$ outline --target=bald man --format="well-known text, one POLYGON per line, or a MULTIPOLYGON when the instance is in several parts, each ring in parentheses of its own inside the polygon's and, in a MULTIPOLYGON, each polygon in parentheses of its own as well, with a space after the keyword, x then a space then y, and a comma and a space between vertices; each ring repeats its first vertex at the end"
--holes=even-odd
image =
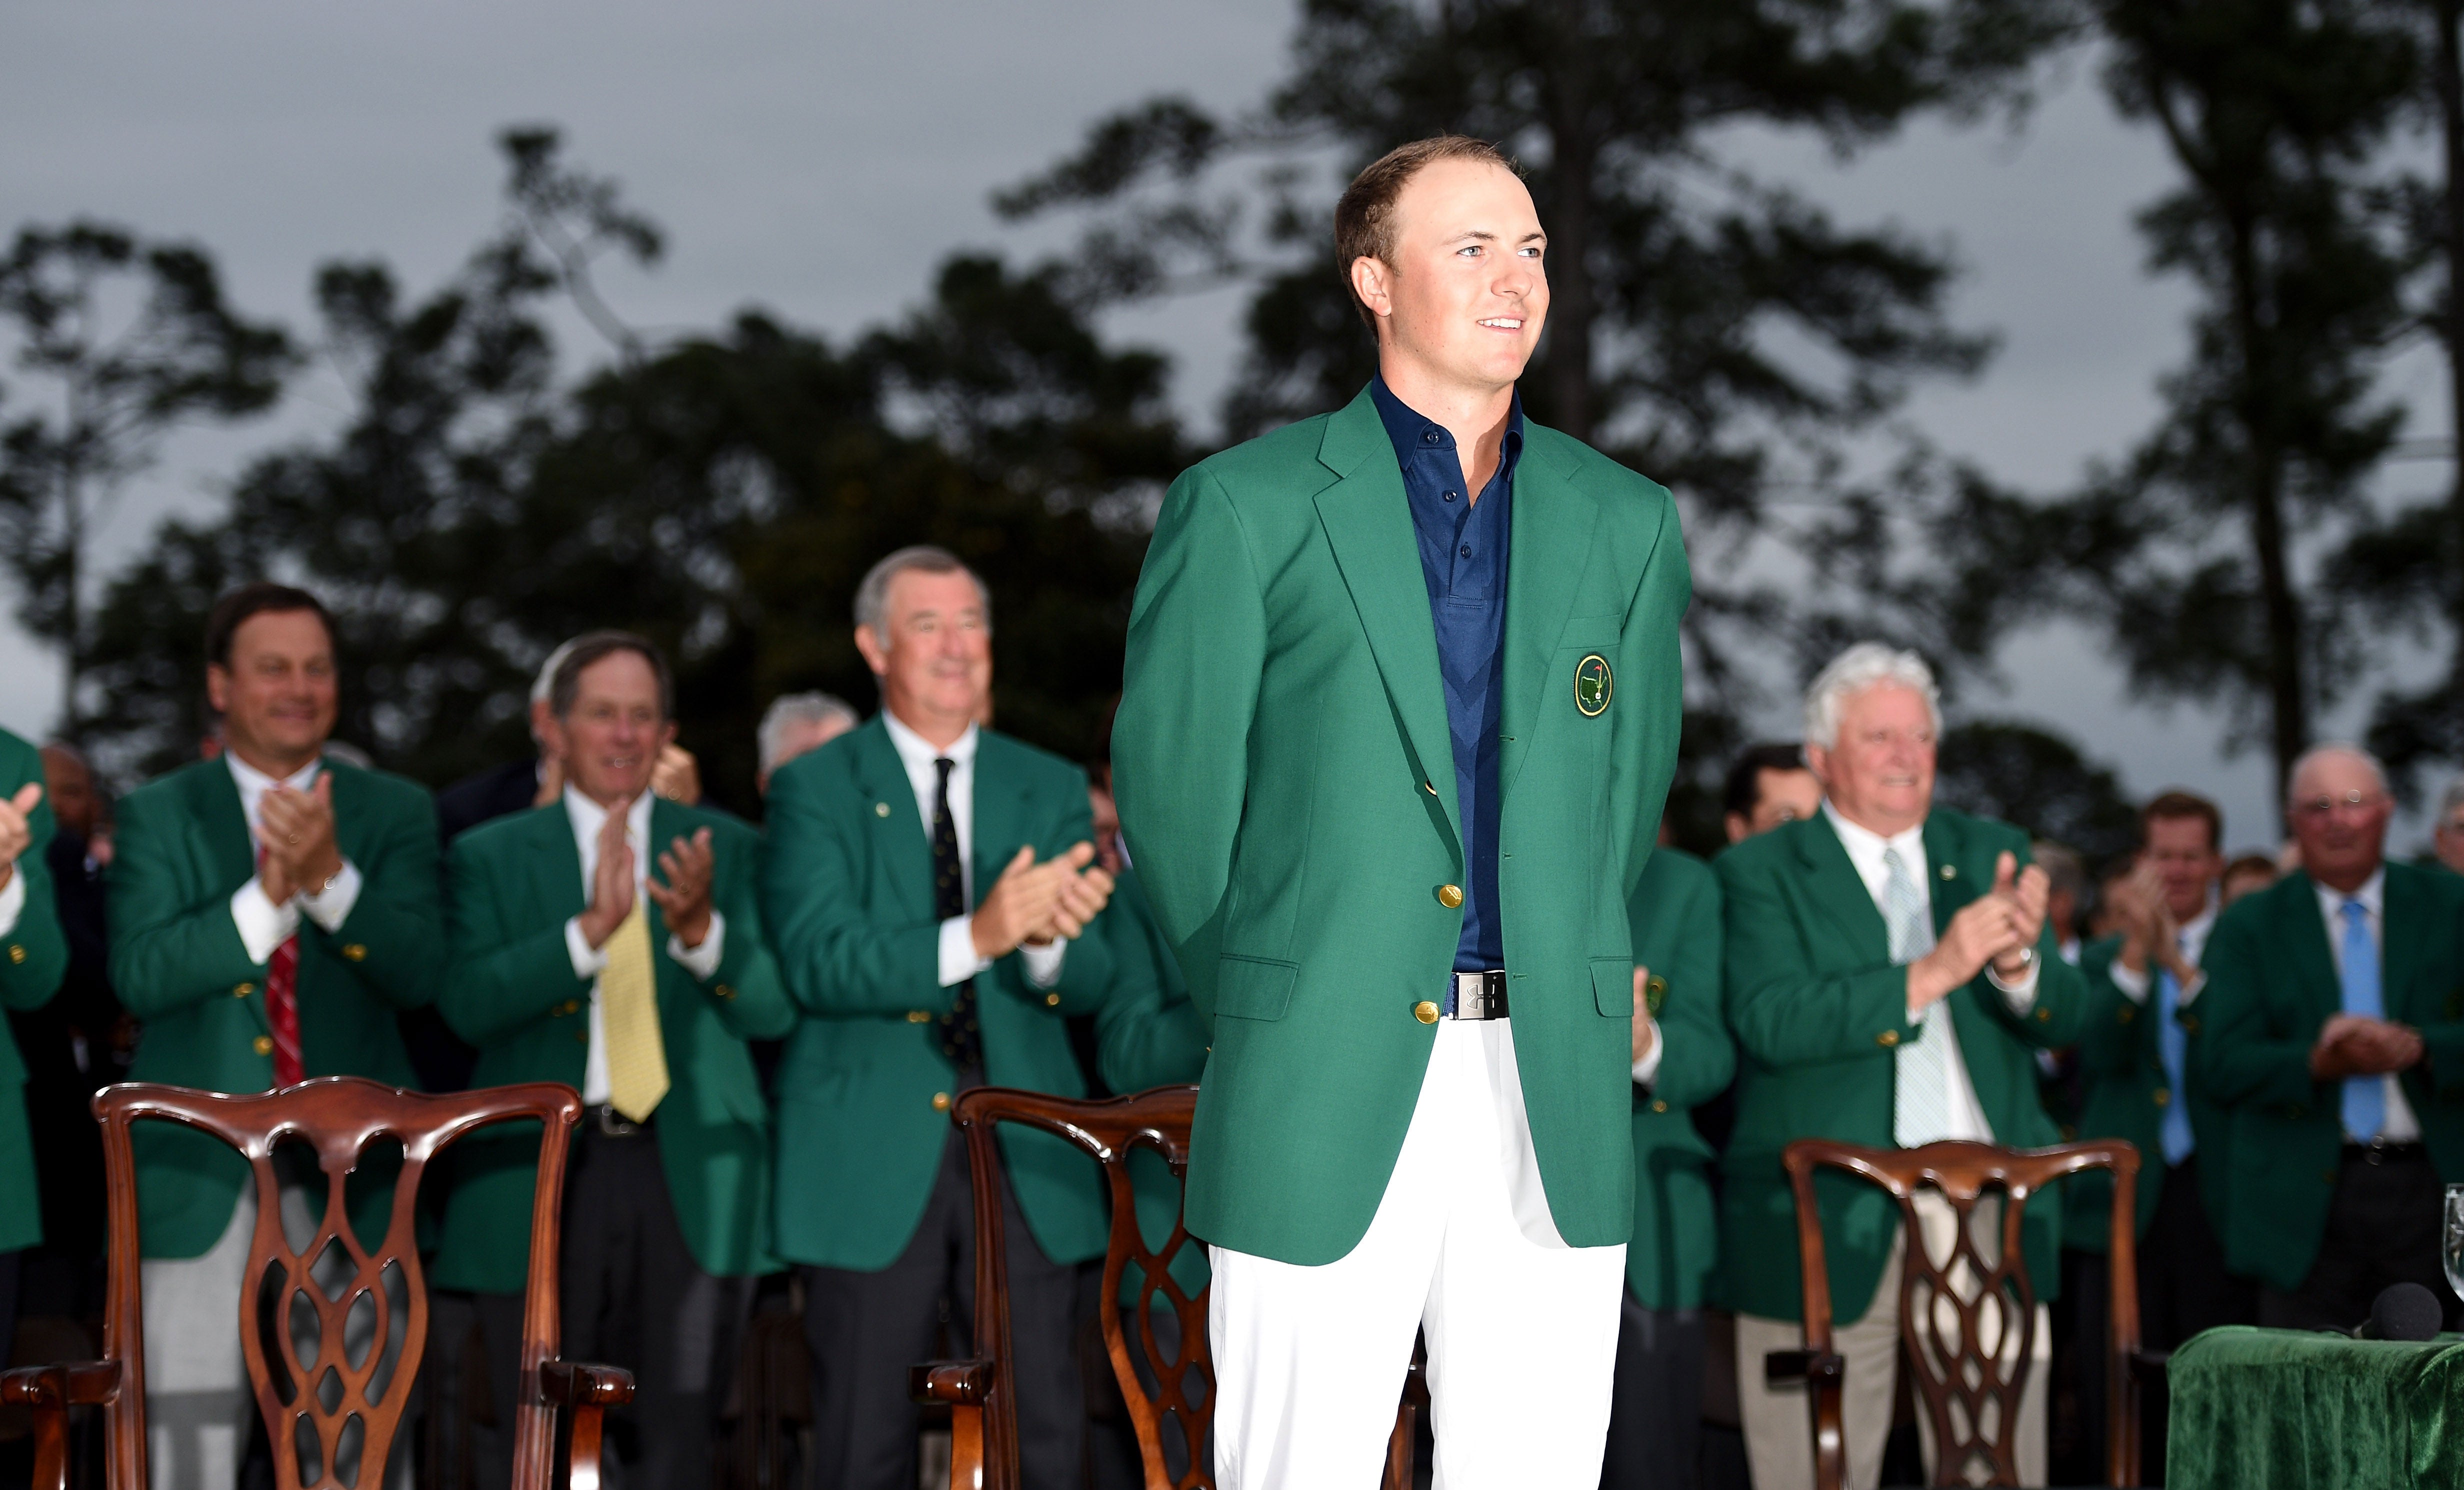
POLYGON ((2259 1280, 2259 1324, 2283 1328, 2347 1328, 2365 1318, 2379 1290, 2403 1280, 2427 1285, 2457 1315, 2440 1262, 2442 1184, 2464 1174, 2464 877, 2386 861, 2385 843, 2392 803, 2380 763, 2358 748, 2328 744, 2302 756, 2291 775, 2286 817, 2301 851, 2302 869, 2231 905, 2220 917, 2202 959, 2207 983, 2181 1010, 2193 1089, 2230 1109, 2230 1175, 2220 1231, 2229 1269, 2259 1280))

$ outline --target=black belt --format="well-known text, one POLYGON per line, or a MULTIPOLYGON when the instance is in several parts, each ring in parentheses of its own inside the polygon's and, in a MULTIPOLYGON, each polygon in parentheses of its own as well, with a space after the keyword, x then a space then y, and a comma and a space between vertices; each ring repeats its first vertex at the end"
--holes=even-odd
POLYGON ((655 1122, 654 1112, 637 1124, 607 1104, 597 1104, 584 1107, 583 1131, 594 1131, 603 1136, 623 1138, 649 1134, 655 1122))
POLYGON ((2426 1160, 2428 1156, 2425 1144, 2421 1142, 2392 1142, 2374 1140, 2365 1143, 2346 1140, 2343 1147, 2344 1157, 2374 1165, 2405 1161, 2426 1160))
POLYGON ((1458 972, 1452 975, 1455 995, 1453 1019, 1472 1020, 1501 1019, 1508 1017, 1506 971, 1497 969, 1475 972, 1458 972))

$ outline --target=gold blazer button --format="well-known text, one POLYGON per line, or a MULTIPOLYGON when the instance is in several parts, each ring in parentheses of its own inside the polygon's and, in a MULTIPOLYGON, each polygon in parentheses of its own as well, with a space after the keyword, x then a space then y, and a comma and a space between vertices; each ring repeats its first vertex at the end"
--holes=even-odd
POLYGON ((932 1099, 932 1105, 935 1110, 940 1112, 947 1112, 952 1107, 952 1098, 948 1092, 936 1092, 932 1099))
POLYGON ((1463 903, 1463 893, 1460 887, 1450 884, 1440 886, 1436 892, 1438 901, 1448 909, 1459 909, 1463 903))
POLYGON ((258 1036, 253 1042, 253 1047, 255 1053, 261 1056, 270 1055, 274 1047, 274 1043, 270 1036, 258 1036))
POLYGON ((234 986, 231 992, 233 997, 245 997, 254 992, 254 985, 250 982, 243 982, 234 986))
POLYGON ((1045 998, 1045 1004, 1049 1007, 1058 1007, 1061 1001, 1061 996, 1057 993, 1047 993, 1045 998))
POLYGON ((1896 1046, 1900 1041, 1900 1033, 1895 1030, 1885 1030, 1877 1036, 1877 1043, 1886 1048, 1896 1046))
POLYGON ((1423 1024, 1435 1024, 1441 1017, 1440 1007, 1435 1001, 1423 1000, 1415 1005, 1413 1011, 1415 1018, 1423 1024))
POLYGON ((2155 1106, 2162 1107, 2168 1106, 2170 1101, 2169 1089, 2158 1088, 2152 1093, 2152 1100, 2155 1106))
POLYGON ((24 947, 19 944, 11 944, 8 949, 9 958, 11 964, 23 964, 27 959, 28 954, 24 947))
POLYGON ((1655 1099, 1651 1106, 1651 1110, 1656 1113, 1665 1113, 1668 1109, 1668 1105, 1664 1099, 1655 1099))
POLYGON ((921 1024, 930 1022, 933 1017, 929 1012, 921 1010, 908 1011, 906 1018, 911 1024, 921 1024))
POLYGON ((367 955, 367 950, 364 945, 354 943, 343 946, 341 950, 344 958, 355 963, 364 961, 367 955))

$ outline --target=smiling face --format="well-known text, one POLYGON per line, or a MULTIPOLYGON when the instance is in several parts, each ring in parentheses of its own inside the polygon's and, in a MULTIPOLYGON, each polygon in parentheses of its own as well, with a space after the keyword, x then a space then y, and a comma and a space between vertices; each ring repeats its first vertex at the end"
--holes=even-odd
POLYGON ((228 665, 209 665, 208 690, 210 705, 222 714, 226 746, 253 768, 278 778, 291 776, 317 756, 334 727, 339 707, 333 641, 315 610, 264 610, 244 619, 232 632, 228 665))
POLYGON ((2151 818, 2145 823, 2141 860, 2153 866, 2162 880, 2167 908, 2177 923, 2191 921, 2205 909, 2212 887, 2222 875, 2225 861, 2211 839, 2207 820, 2199 815, 2151 818))
POLYGON ((657 674, 645 657, 631 650, 613 650, 579 672, 573 705, 555 724, 555 745, 562 760, 567 780, 591 800, 611 809, 629 802, 647 789, 659 753, 674 737, 674 727, 664 715, 657 674))
POLYGON ((992 671, 988 616, 975 577, 961 569, 940 573, 908 568, 892 577, 884 599, 882 630, 860 624, 855 635, 860 651, 880 681, 884 706, 905 725, 938 747, 952 743, 988 711, 992 671))
POLYGON ((1929 809, 1936 766, 1935 724, 1924 696, 1911 687, 1887 682, 1861 689, 1839 703, 1837 741, 1830 747, 1808 741, 1806 756, 1832 803, 1845 819, 1882 836, 1891 837, 1922 823, 1929 809))
POLYGON ((2300 850, 2301 867, 2317 882, 2346 893, 2358 888, 2380 867, 2392 802, 2383 779, 2367 759, 2346 751, 2323 749, 2304 761, 2289 787, 2288 818, 2300 850))
POLYGON ((1396 199, 1391 217, 1391 259, 1362 256, 1350 266, 1354 288, 1376 320, 1382 363, 1390 367, 1388 382, 1446 389, 1467 396, 1490 396, 1519 380, 1539 339, 1550 300, 1543 260, 1546 243, 1530 195, 1511 171, 1487 162, 1455 159, 1433 162, 1414 175, 1396 199))

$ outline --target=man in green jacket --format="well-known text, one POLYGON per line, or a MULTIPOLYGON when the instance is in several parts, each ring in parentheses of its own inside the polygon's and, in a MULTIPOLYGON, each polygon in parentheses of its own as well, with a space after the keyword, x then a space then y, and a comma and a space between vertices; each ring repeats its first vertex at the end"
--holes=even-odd
POLYGON ((2353 746, 2324 745, 2302 756, 2290 775, 2287 818, 2300 849, 2302 869, 2233 904, 2220 918, 2204 954, 2205 987, 2192 1006, 2189 1052, 2192 1084, 2230 1112, 2230 1161, 2219 1230, 2228 1265, 2259 1281, 2258 1323, 2280 1328, 2349 1328, 2366 1318, 2377 1292, 2394 1282, 2418 1282, 2456 1310, 2441 1266, 2442 1185, 2464 1174, 2464 878, 2385 861, 2384 844, 2392 803, 2377 760, 2353 746))
POLYGON ((1722 1010, 1722 912, 1718 878, 1703 860, 1663 845, 1654 853, 1628 904, 1634 947, 1633 1124, 1636 1208, 1617 1365, 1616 1395, 1600 1482, 1604 1490, 1683 1490, 1695 1484, 1706 1329, 1701 1309, 1719 1259, 1708 1147, 1694 1127, 1690 1110, 1727 1088, 1735 1069, 1735 1054, 1722 1010))
MULTIPOLYGON (((1800 1258, 1792 1194, 1780 1156, 1791 1140, 1815 1136, 1883 1149, 1958 1138, 2025 1148, 2057 1141, 2038 1100, 2032 1049, 2076 1040, 2086 997, 2079 973, 2058 957, 2045 913, 2049 887, 2019 830, 1933 805, 1939 712, 1932 674, 1916 654, 1861 643, 1830 664, 1808 689, 1806 756, 1827 792, 1821 814, 1735 844, 1719 861, 1727 927, 1725 993, 1741 1056, 1737 1124, 1723 1163, 1727 1293, 1737 1311, 1740 1407, 1754 1482, 1764 1490, 1811 1485, 1814 1454, 1805 1391, 1765 1382, 1766 1355, 1801 1346, 1800 1258)), ((1837 1347, 1847 1360, 1844 1411, 1850 1485, 1875 1485, 1889 1427, 1899 1344, 1898 1276, 1904 1238, 1896 1205, 1882 1190, 1837 1171, 1817 1176, 1837 1347)), ((2049 1330, 2042 1319, 2018 1434, 2022 1479, 2043 1483, 2049 1330)), ((2040 1300, 2057 1292, 2056 1196, 2034 1196, 2026 1213, 2029 1266, 2040 1300)), ((1930 1254, 1945 1257, 1955 1239, 1949 1204, 1929 1190, 1919 1194, 1930 1254)), ((1979 1246, 1999 1254, 1998 1210, 1979 1207, 1979 1246)))
POLYGON ((1675 510, 1664 490, 1522 415, 1514 390, 1547 315, 1546 233, 1514 168, 1490 145, 1450 136, 1400 147, 1361 172, 1337 205, 1337 261, 1377 344, 1379 375, 1350 405, 1218 454, 1179 477, 1166 496, 1136 592, 1112 755, 1124 826, 1155 915, 1212 1034, 1187 1178, 1189 1225, 1211 1244, 1218 1483, 1231 1489, 1374 1480, 1418 1331, 1426 1330, 1439 1479, 1459 1486, 1586 1483, 1596 1477, 1607 1417, 1632 1196, 1632 945, 1625 905, 1649 855, 1673 763, 1680 712, 1679 623, 1690 591, 1675 510))
MULTIPOLYGON (((44 799, 44 771, 36 750, 15 735, 0 730, 0 1008, 30 1011, 49 1002, 60 986, 68 962, 67 944, 55 909, 53 886, 44 855, 55 831, 51 806, 44 799)), ((0 1019, 0 1194, 13 1199, 0 1208, 0 1341, 13 1339, 23 1253, 43 1241, 33 1142, 23 1092, 27 1073, 8 1022, 0 1019)))
MULTIPOLYGON (((906 1395, 907 1368, 933 1353, 941 1317, 972 1319, 974 1216, 964 1149, 947 1116, 956 1093, 982 1083, 1080 1097, 1085 1089, 1064 1021, 1099 1005, 1112 977, 1107 938, 1079 935, 1104 905, 1112 882, 1093 861, 1087 777, 1077 767, 977 724, 991 712, 990 598, 976 576, 945 550, 914 546, 882 559, 858 586, 856 644, 881 684, 883 712, 869 723, 782 765, 770 778, 763 901, 787 986, 801 1013, 779 1071, 777 1252, 800 1267, 814 1369, 815 1458, 823 1481, 850 1490, 903 1490, 916 1481, 917 1412, 906 1395)), ((1029 1484, 1077 1484, 1085 1416, 1074 1357, 1078 1263, 1104 1252, 1107 1225, 1093 1164, 1061 1138, 1012 1126, 1001 1132, 1008 1275, 1021 1452, 1029 1484)))
MULTIPOLYGON (((674 734, 668 668, 651 643, 625 632, 593 632, 573 642, 551 682, 547 740, 562 772, 559 801, 473 827, 452 844, 451 968, 439 1004, 454 1032, 479 1048, 474 1085, 557 1081, 578 1088, 586 1108, 567 1171, 561 1262, 564 1352, 631 1369, 637 1391, 613 1438, 629 1483, 678 1490, 703 1485, 757 1273, 776 1270, 765 1246, 770 1206, 767 1112, 745 1041, 781 1037, 793 1020, 757 906, 758 837, 737 819, 659 797, 651 788, 656 763, 674 734)), ((483 1482, 501 1485, 510 1474, 521 1317, 536 1172, 537 1134, 485 1134, 462 1146, 434 1274, 438 1285, 475 1293, 499 1431, 490 1438, 483 1482)))
MULTIPOLYGON (((428 793, 411 781, 326 759, 324 748, 337 715, 335 646, 329 618, 313 594, 257 581, 220 598, 207 619, 207 695, 223 719, 224 755, 160 777, 122 800, 108 883, 111 980, 124 1007, 144 1024, 130 1078, 228 1092, 256 1092, 332 1073, 414 1085, 396 1016, 431 1001, 442 967, 436 828, 428 793)), ((148 1121, 134 1131, 143 1282, 150 1467, 158 1484, 227 1483, 245 1448, 250 1413, 236 1322, 236 1298, 256 1212, 246 1161, 215 1138, 177 1125, 148 1121)), ((356 1179, 358 1226, 372 1244, 384 1229, 391 1172, 373 1162, 356 1179)), ((287 1190, 284 1204, 313 1224, 323 1199, 321 1188, 287 1190)))

